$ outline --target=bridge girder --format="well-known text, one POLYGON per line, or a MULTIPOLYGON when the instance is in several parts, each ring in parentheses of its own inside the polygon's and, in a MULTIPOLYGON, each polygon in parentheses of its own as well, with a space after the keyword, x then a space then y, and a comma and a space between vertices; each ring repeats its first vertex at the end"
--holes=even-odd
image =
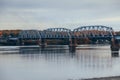
POLYGON ((113 37, 114 33, 113 29, 110 27, 103 26, 99 25, 94 25, 96 26, 85 26, 79 27, 73 30, 75 36, 78 37, 84 37, 82 36, 87 37, 97 37, 95 36, 100 37, 113 37))
POLYGON ((40 39, 41 37, 41 35, 40 35, 38 30, 22 30, 19 34, 19 39, 40 39))
POLYGON ((70 32, 72 30, 65 28, 49 28, 43 31, 47 31, 60 32, 70 32))
POLYGON ((110 27, 109 27, 98 25, 94 26, 85 26, 79 27, 75 29, 72 31, 70 29, 62 28, 49 28, 45 30, 41 31, 35 30, 22 30, 19 34, 19 38, 22 39, 34 39, 32 40, 37 39, 47 38, 45 39, 51 38, 49 39, 54 38, 58 39, 61 38, 70 38, 68 39, 73 38, 79 38, 94 37, 94 38, 97 37, 95 38, 99 37, 103 38, 104 37, 112 37, 114 34, 114 32, 112 28, 110 27))
POLYGON ((44 38, 57 38, 55 39, 62 38, 70 38, 70 34, 68 34, 72 31, 70 29, 64 28, 49 28, 43 31, 44 34, 45 32, 44 38))

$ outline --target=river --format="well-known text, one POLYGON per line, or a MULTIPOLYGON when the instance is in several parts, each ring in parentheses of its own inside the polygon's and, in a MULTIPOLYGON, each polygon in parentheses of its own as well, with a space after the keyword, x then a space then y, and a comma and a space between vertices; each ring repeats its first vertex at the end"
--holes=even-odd
POLYGON ((16 46, 0 46, 0 80, 77 80, 91 78, 105 77, 112 76, 119 76, 120 74, 120 57, 118 56, 113 56, 111 55, 110 46, 108 45, 81 45, 77 47, 75 52, 70 52, 67 46, 59 46, 61 45, 56 46, 52 45, 54 46, 47 46, 46 48, 42 49, 37 46, 22 46, 24 47, 16 46))

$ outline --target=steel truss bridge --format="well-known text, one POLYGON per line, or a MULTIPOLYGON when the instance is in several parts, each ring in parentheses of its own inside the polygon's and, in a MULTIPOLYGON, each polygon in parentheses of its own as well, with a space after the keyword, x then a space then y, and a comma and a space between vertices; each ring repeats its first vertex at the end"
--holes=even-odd
POLYGON ((56 39, 61 40, 68 40, 66 41, 67 43, 67 44, 76 46, 77 42, 79 42, 80 39, 86 39, 86 38, 94 41, 97 40, 106 40, 111 41, 111 39, 115 34, 112 28, 113 27, 109 27, 100 25, 97 25, 93 26, 82 26, 77 28, 73 30, 72 30, 65 28, 49 28, 45 30, 41 31, 37 30, 22 30, 19 34, 19 39, 21 44, 24 44, 25 41, 29 40, 38 42, 38 44, 43 45, 47 44, 46 43, 46 40, 52 40, 56 39))
POLYGON ((56 39, 61 38, 87 38, 85 37, 94 38, 104 38, 108 37, 111 38, 114 34, 114 32, 112 28, 111 27, 101 26, 81 26, 83 27, 79 27, 75 29, 72 31, 70 29, 64 28, 50 28, 42 31, 36 30, 22 30, 19 34, 19 39, 29 39, 33 40, 45 38, 58 38, 56 39))

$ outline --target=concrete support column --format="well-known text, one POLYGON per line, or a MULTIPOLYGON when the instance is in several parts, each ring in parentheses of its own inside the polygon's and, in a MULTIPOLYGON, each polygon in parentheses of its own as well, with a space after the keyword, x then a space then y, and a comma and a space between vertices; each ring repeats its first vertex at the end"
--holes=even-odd
POLYGON ((111 51, 112 55, 119 55, 119 44, 118 40, 117 40, 114 38, 112 38, 110 47, 112 52, 111 51))
POLYGON ((47 44, 46 39, 41 39, 41 46, 43 49, 46 45, 47 47, 47 44))
POLYGON ((16 45, 20 45, 20 40, 19 39, 16 41, 16 45))
POLYGON ((19 45, 24 45, 24 40, 23 39, 19 39, 19 45))
POLYGON ((70 40, 69 38, 69 47, 77 47, 77 40, 75 38, 71 38, 70 40))
POLYGON ((77 40, 75 38, 71 38, 70 40, 69 38, 69 48, 70 52, 75 52, 77 45, 77 40))
POLYGON ((41 39, 38 39, 37 42, 37 43, 40 47, 41 43, 41 39))
POLYGON ((24 40, 22 40, 22 45, 24 45, 24 40))

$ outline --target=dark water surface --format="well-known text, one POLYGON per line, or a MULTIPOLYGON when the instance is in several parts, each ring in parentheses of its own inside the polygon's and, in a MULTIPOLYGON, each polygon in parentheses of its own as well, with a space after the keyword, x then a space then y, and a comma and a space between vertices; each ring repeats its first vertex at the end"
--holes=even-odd
POLYGON ((116 76, 120 75, 120 57, 117 57, 111 56, 111 52, 109 46, 87 45, 82 45, 78 47, 77 48, 76 52, 70 52, 67 46, 49 46, 43 50, 41 50, 41 48, 33 46, 34 47, 22 47, 22 48, 18 46, 0 46, 0 80, 78 80, 87 78, 102 77, 112 76, 116 76))

